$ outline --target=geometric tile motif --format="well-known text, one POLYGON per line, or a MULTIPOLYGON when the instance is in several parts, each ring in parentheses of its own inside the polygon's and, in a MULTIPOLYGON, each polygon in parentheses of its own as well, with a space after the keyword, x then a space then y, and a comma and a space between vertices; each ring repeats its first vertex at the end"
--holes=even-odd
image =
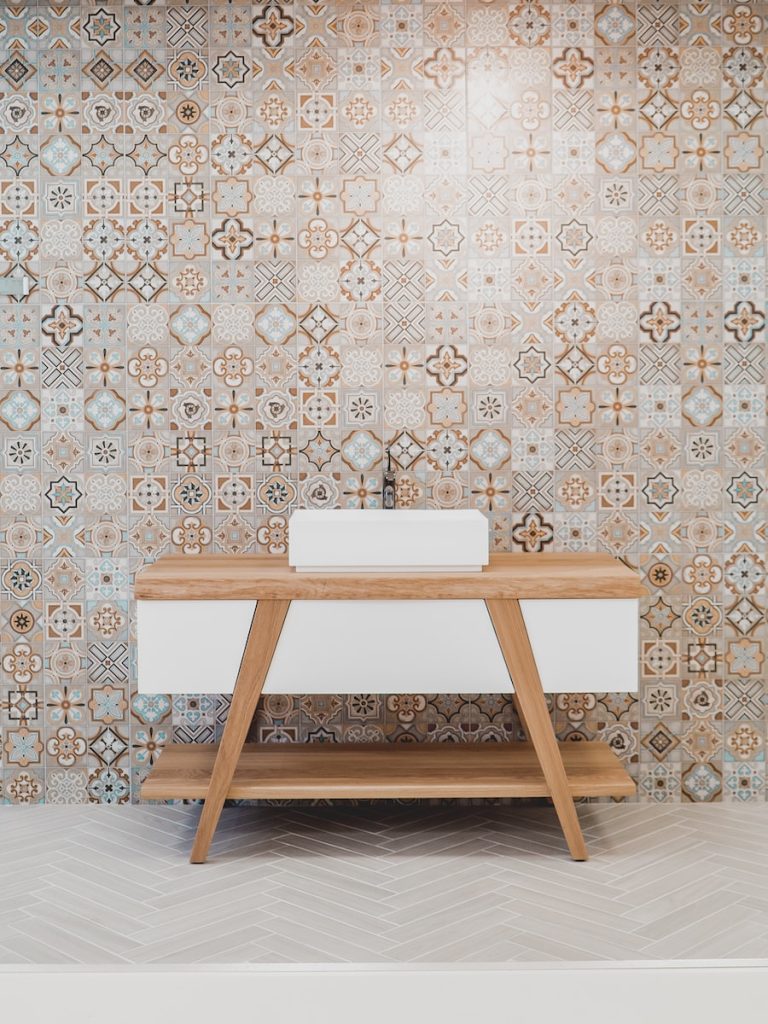
POLYGON ((89 672, 91 680, 100 686, 106 683, 119 684, 127 682, 129 669, 128 656, 128 647, 126 643, 102 643, 89 644, 89 672))
POLYGON ((148 52, 144 51, 135 58, 126 68, 127 73, 135 80, 140 87, 145 88, 149 87, 162 73, 162 65, 148 52))
POLYGON ((105 89, 120 72, 120 66, 104 51, 100 51, 83 66, 83 72, 90 78, 97 88, 101 89, 105 89))
POLYGON ((15 53, 4 62, 0 67, 0 75, 10 84, 13 89, 21 89, 26 82, 35 74, 34 66, 26 59, 23 53, 15 53))

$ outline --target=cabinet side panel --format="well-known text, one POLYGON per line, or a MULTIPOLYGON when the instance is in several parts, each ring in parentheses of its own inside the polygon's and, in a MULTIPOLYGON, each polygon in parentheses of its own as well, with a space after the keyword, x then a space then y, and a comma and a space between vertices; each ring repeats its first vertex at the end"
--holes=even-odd
POLYGON ((138 600, 137 606, 138 670, 138 691, 146 693, 229 693, 233 690, 256 602, 251 601, 156 601, 138 600))
POLYGON ((631 599, 590 599, 586 600, 522 600, 520 604, 544 690, 548 692, 637 692, 638 681, 639 601, 631 599))

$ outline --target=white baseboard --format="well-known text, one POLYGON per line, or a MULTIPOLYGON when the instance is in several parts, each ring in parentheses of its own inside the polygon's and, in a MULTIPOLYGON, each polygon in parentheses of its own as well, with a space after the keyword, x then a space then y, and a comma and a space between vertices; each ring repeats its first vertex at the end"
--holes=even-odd
POLYGON ((3 1021, 55 1022, 61 1024, 149 1024, 205 1024, 240 1020, 287 1024, 410 1024, 427 1020, 439 1024, 495 1023, 526 1024, 670 1024, 695 1020, 696 1024, 722 1024, 723 1020, 758 1019, 768 993, 768 960, 720 962, 539 964, 416 967, 411 965, 252 965, 176 967, 116 967, 0 966, 0 999, 3 1021))

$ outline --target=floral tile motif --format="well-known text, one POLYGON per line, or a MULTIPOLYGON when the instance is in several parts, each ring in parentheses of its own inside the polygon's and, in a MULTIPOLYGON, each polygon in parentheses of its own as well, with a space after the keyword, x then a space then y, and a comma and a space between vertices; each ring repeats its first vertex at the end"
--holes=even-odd
MULTIPOLYGON (((4 6, 0 17, 0 273, 7 284, 27 278, 27 296, 0 296, 0 764, 4 801, 126 802, 169 739, 208 743, 221 731, 227 699, 136 695, 131 581, 138 568, 165 552, 286 552, 288 516, 294 507, 377 507, 386 448, 391 449, 401 507, 480 508, 495 551, 606 550, 639 567, 650 593, 642 608, 639 695, 571 695, 552 699, 553 722, 563 739, 606 738, 636 774, 641 801, 761 800, 765 791, 766 371, 765 242, 768 3, 601 2, 323 2, 90 2, 4 6)), ((259 741, 497 741, 518 735, 508 700, 418 693, 413 696, 265 698, 253 726, 259 741)))

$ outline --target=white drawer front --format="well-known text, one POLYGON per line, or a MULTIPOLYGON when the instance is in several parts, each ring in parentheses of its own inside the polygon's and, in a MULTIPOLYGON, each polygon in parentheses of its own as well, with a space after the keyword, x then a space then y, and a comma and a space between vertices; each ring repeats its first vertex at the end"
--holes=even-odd
POLYGON ((252 601, 140 601, 137 606, 138 690, 147 693, 229 693, 233 690, 256 604, 252 601))
POLYGON ((511 683, 485 604, 479 600, 402 601, 380 600, 356 601, 296 601, 291 604, 265 686, 265 693, 452 693, 511 692, 511 683))
POLYGON ((544 690, 548 692, 636 692, 638 685, 639 602, 634 599, 590 599, 586 600, 522 600, 520 604, 544 690))

